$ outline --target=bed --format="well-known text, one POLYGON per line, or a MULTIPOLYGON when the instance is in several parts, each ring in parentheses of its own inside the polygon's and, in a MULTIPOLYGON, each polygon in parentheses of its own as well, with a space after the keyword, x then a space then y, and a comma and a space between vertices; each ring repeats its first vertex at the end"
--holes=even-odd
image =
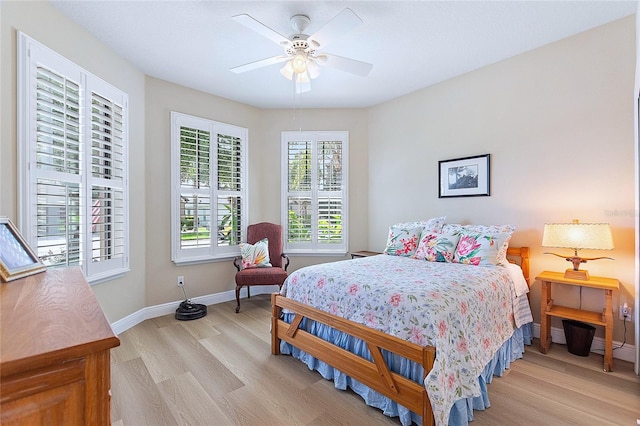
POLYGON ((460 424, 472 419, 472 410, 487 407, 486 385, 494 374, 499 374, 524 352, 523 346, 530 338, 531 315, 527 299, 528 288, 517 290, 512 278, 518 274, 527 287, 529 272, 529 249, 524 248, 508 248, 507 256, 519 258, 519 267, 503 265, 486 267, 446 262, 426 262, 406 256, 375 256, 306 267, 291 274, 280 292, 272 295, 271 350, 273 354, 291 354, 336 383, 339 388, 350 387, 364 398, 367 403, 382 409, 387 415, 400 417, 401 424, 419 423, 430 425, 460 424), (427 320, 411 310, 417 305, 426 306, 434 320, 427 320), (404 296, 391 288, 399 281, 412 287, 404 296), (371 302, 374 295, 385 303, 371 302), (465 315, 455 316, 462 307, 465 315), (420 278, 429 275, 428 284, 420 278), (437 290, 449 285, 447 292, 437 290))

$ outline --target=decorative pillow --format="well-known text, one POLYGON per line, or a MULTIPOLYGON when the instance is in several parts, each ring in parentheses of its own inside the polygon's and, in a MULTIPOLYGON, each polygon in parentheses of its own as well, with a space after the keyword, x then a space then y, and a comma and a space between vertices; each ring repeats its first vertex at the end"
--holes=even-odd
POLYGON ((394 227, 411 228, 422 227, 424 231, 435 232, 441 232, 443 226, 446 220, 446 216, 441 217, 437 217, 422 221, 406 222, 393 225, 394 227))
POLYGON ((268 249, 268 239, 264 238, 253 245, 246 243, 239 243, 242 259, 242 269, 260 267, 271 267, 268 249))
POLYGON ((460 236, 460 234, 429 232, 426 229, 422 234, 416 253, 412 257, 416 259, 439 262, 453 262, 454 255, 460 236))
POLYGON ((467 230, 463 230, 460 234, 460 239, 455 250, 453 262, 458 263, 472 264, 477 266, 490 265, 496 265, 500 263, 499 250, 509 236, 508 234, 479 233, 467 230))
POLYGON ((489 235, 506 234, 506 239, 498 249, 498 255, 497 253, 498 260, 497 264, 506 265, 508 262, 506 255, 510 240, 512 235, 515 230, 515 226, 511 225, 472 225, 450 224, 444 224, 442 232, 445 233, 460 233, 465 231, 489 235))
POLYGON ((402 256, 406 257, 411 256, 415 253, 423 229, 421 226, 413 227, 406 227, 394 225, 395 226, 390 227, 387 241, 384 253, 389 255, 402 256))

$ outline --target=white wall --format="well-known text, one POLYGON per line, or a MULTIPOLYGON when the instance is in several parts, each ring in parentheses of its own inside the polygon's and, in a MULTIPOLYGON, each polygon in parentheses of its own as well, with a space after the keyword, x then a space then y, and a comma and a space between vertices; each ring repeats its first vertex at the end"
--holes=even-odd
MULTIPOLYGON (((616 249, 611 252, 580 252, 585 256, 611 255, 616 261, 603 260, 590 262, 585 266, 592 275, 617 277, 622 283, 621 290, 613 298, 631 303, 634 299, 634 120, 633 115, 635 51, 634 18, 630 17, 532 51, 371 108, 369 138, 369 249, 381 249, 384 245, 387 227, 394 222, 446 215, 449 222, 485 224, 514 224, 517 228, 512 241, 513 246, 526 245, 532 248, 532 278, 543 270, 565 270, 568 264, 560 259, 542 254, 541 239, 545 222, 570 222, 574 217, 584 222, 607 222, 611 224, 616 249), (438 161, 486 153, 491 153, 491 197, 438 199, 438 161)), ((598 311, 605 307, 602 292, 584 289, 582 307, 598 311)), ((554 289, 554 299, 573 307, 578 305, 577 289, 554 289)), ((539 323, 539 281, 532 286, 532 307, 539 323)), ((614 338, 622 342, 622 323, 616 319, 614 338)), ((626 342, 633 342, 633 330, 628 330, 626 342)))

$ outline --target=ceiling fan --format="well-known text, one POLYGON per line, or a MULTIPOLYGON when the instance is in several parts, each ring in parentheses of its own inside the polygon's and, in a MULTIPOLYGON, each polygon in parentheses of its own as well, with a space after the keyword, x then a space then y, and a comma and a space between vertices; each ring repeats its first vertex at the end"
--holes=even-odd
POLYGON ((252 62, 231 68, 231 72, 240 73, 287 61, 280 71, 284 77, 295 82, 296 92, 300 93, 310 91, 310 80, 319 76, 322 67, 329 67, 361 76, 367 76, 372 68, 372 64, 323 52, 324 47, 364 22, 350 9, 346 8, 311 36, 303 33, 311 21, 308 16, 299 14, 291 17, 290 22, 295 33, 288 38, 275 31, 248 15, 244 14, 233 16, 234 20, 265 37, 284 48, 284 54, 252 62))

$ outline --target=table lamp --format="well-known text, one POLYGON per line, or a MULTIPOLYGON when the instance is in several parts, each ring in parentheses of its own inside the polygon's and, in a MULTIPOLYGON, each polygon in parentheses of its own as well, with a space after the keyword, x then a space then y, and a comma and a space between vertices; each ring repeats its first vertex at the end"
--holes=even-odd
POLYGON ((579 264, 585 263, 589 260, 608 259, 613 260, 613 258, 607 257, 584 258, 578 256, 578 249, 612 250, 614 248, 610 226, 606 223, 581 223, 577 220, 573 220, 573 223, 555 223, 545 224, 544 228, 542 244, 543 247, 568 248, 575 250, 573 256, 565 256, 554 253, 543 253, 553 255, 564 258, 573 264, 573 268, 567 269, 564 276, 566 278, 582 280, 589 280, 589 275, 587 270, 579 270, 579 264))

